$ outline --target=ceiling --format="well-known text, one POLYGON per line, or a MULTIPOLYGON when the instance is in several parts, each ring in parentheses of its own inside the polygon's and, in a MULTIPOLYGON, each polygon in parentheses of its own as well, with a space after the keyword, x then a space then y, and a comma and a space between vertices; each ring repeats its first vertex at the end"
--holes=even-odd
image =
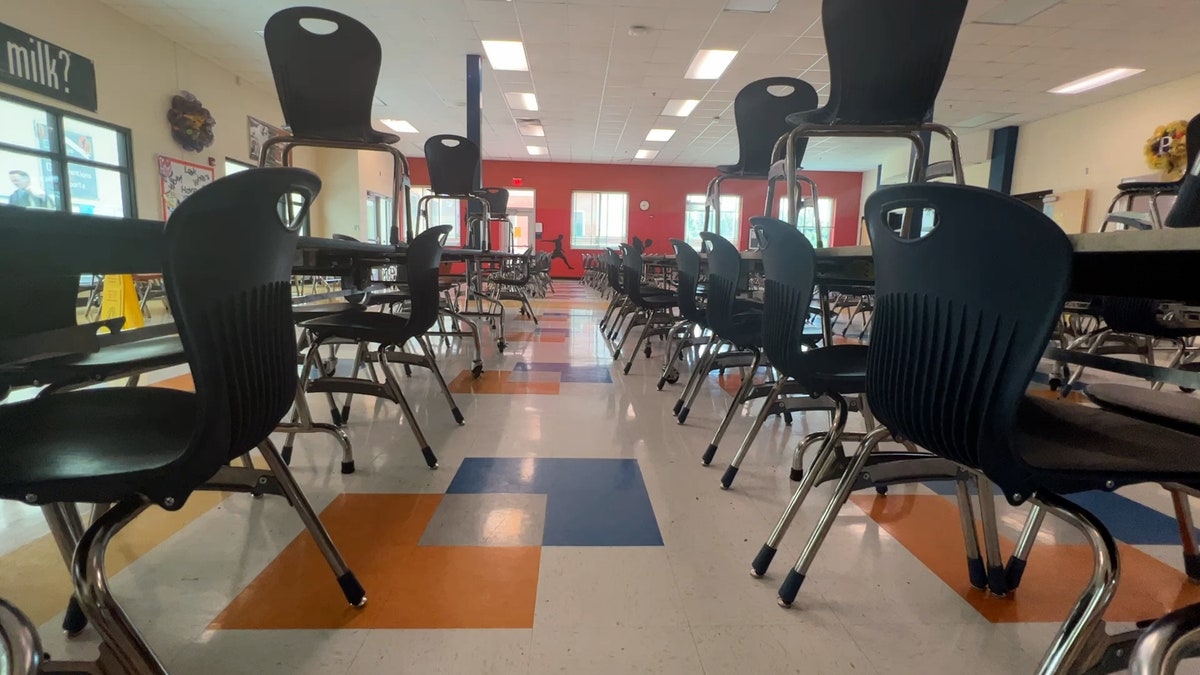
MULTIPOLYGON (((530 72, 495 71, 485 63, 483 150, 486 158, 531 159, 525 145, 544 145, 550 151, 541 160, 581 162, 624 162, 710 166, 737 160, 731 101, 741 85, 760 77, 789 74, 809 81, 826 97, 829 79, 821 29, 819 0, 780 0, 772 13, 723 12, 726 0, 328 0, 317 3, 346 13, 369 25, 383 43, 384 63, 377 91, 376 117, 407 119, 420 133, 405 135, 400 147, 407 155, 420 156, 423 139, 438 133, 465 133, 465 54, 482 53, 482 39, 524 40, 530 72), (699 48, 738 49, 739 53, 719 81, 687 80, 683 74, 699 48), (509 110, 503 92, 536 92, 540 110, 535 113, 509 110), (688 118, 660 117, 664 104, 671 98, 702 100, 688 118), (522 137, 515 123, 516 117, 537 117, 545 127, 545 138, 522 137), (677 129, 670 141, 651 144, 644 140, 651 127, 677 129), (659 151, 652 162, 632 159, 641 148, 659 151), (630 35, 633 25, 647 27, 642 35, 630 35)), ((1063 0, 1019 25, 973 23, 986 12, 1038 0, 970 0, 951 66, 936 107, 936 120, 955 126, 990 113, 1012 115, 974 128, 958 127, 958 133, 1032 121, 1200 72, 1200 14, 1191 0, 1063 0), (1062 97, 1045 90, 1102 69, 1119 66, 1146 68, 1143 74, 1084 94, 1062 97)), ((274 90, 260 31, 271 13, 295 3, 275 0, 101 0, 112 7, 270 92, 274 90)), ((830 139, 811 142, 803 164, 808 168, 858 170, 874 167, 894 145, 872 140, 830 139)))

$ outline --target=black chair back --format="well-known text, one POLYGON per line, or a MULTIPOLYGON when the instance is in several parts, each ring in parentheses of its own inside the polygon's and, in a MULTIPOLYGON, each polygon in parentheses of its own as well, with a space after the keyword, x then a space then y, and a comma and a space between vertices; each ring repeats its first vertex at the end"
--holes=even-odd
POLYGON ((432 192, 439 195, 466 196, 476 191, 477 177, 480 165, 480 150, 477 144, 465 137, 449 134, 431 136, 424 144, 424 154, 427 164, 432 192))
POLYGON ((298 168, 252 169, 220 179, 194 193, 174 211, 165 226, 163 262, 164 285, 192 373, 200 410, 191 446, 182 461, 180 480, 207 480, 219 466, 252 449, 266 439, 294 402, 297 384, 295 334, 291 306, 291 275, 299 224, 319 191, 321 182, 315 174, 298 168), (299 218, 290 224, 281 218, 281 210, 295 194, 303 200, 299 218))
MULTIPOLYGON (((772 160, 772 151, 777 140, 789 132, 793 126, 786 121, 788 114, 815 109, 818 104, 818 94, 811 84, 797 78, 779 76, 761 79, 750 83, 742 88, 735 97, 734 106, 735 123, 739 145, 739 161, 731 168, 731 172, 754 176, 768 176, 772 160)), ((796 140, 797 155, 802 157, 807 141, 805 137, 796 140)))
POLYGON ((621 259, 623 284, 626 294, 634 304, 640 306, 644 304, 644 299, 641 293, 643 264, 643 259, 640 251, 634 245, 626 244, 620 244, 623 254, 621 259))
MULTIPOLYGON (((1165 219, 1164 226, 1172 228, 1200 227, 1200 162, 1192 158, 1188 171, 1180 184, 1176 198, 1165 219)), ((1200 116, 1196 116, 1189 125, 1188 148, 1189 156, 1194 152, 1190 143, 1200 144, 1200 132, 1193 135, 1190 130, 1193 125, 1200 126, 1200 116)))
POLYGON ((671 238, 671 243, 675 251, 677 271, 677 291, 680 313, 683 318, 694 323, 707 325, 706 310, 697 303, 698 284, 700 276, 701 262, 698 252, 685 241, 671 238))
POLYGON ((314 7, 292 7, 271 15, 264 29, 264 40, 284 118, 294 137, 365 142, 376 142, 382 134, 372 128, 371 115, 382 56, 380 43, 373 33, 362 23, 337 11, 314 7), (336 23, 336 30, 327 34, 314 33, 300 23, 307 19, 336 23))
POLYGON ((774 366, 784 373, 794 373, 800 370, 801 342, 813 297, 815 277, 815 251, 807 237, 792 225, 770 217, 753 217, 751 223, 758 233, 764 272, 766 276, 763 313, 763 349, 774 366))
POLYGON ((733 336, 734 330, 732 323, 737 290, 742 287, 742 262, 741 257, 735 246, 726 239, 713 233, 702 232, 701 237, 708 247, 708 272, 706 284, 706 312, 708 324, 717 335, 728 339, 733 336))
POLYGON ((831 110, 837 123, 872 125, 916 125, 931 119, 934 103, 944 80, 968 0, 822 0, 822 18, 831 78, 830 97, 824 110, 831 110))
POLYGON ((506 188, 486 187, 476 191, 476 194, 484 199, 488 204, 488 209, 490 217, 495 218, 501 218, 506 216, 509 197, 509 192, 506 188))
POLYGON ((429 228, 418 235, 409 244, 406 257, 407 279, 411 304, 409 318, 409 327, 418 334, 426 333, 435 323, 440 310, 439 287, 439 269, 443 252, 444 241, 453 228, 449 225, 442 225, 429 228))
POLYGON ((625 286, 622 280, 622 262, 620 256, 612 249, 606 249, 604 255, 609 284, 617 293, 625 294, 625 286))
POLYGON ((1004 194, 979 188, 946 184, 912 184, 880 188, 867 199, 865 211, 873 246, 876 302, 867 372, 867 393, 874 415, 895 434, 948 459, 983 471, 1009 495, 1030 495, 1036 487, 1035 470, 1022 462, 1011 446, 1018 408, 1061 312, 1071 272, 1072 248, 1061 227, 1037 210, 1004 194), (920 239, 903 240, 886 224, 886 213, 905 207, 934 208, 938 215, 937 226, 920 239))

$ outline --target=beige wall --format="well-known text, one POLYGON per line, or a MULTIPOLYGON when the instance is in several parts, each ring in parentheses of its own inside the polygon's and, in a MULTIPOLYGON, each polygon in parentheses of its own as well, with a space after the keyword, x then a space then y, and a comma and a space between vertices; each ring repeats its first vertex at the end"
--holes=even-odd
POLYGON ((215 159, 217 176, 222 176, 225 157, 248 162, 247 114, 278 125, 283 120, 273 91, 265 91, 240 81, 235 75, 95 0, 38 0, 34 2, 4 2, 0 21, 85 56, 95 62, 98 94, 98 112, 92 113, 0 83, 0 91, 131 129, 138 216, 149 219, 162 219, 155 155, 161 154, 201 164, 215 159), (217 121, 214 144, 200 153, 187 152, 172 140, 165 116, 172 96, 181 90, 191 91, 203 102, 217 121))
POLYGON ((1158 125, 1178 119, 1189 119, 1200 111, 1200 76, 1194 76, 1025 125, 1020 128, 1014 175, 1013 190, 1018 193, 1051 189, 1059 193, 1086 188, 1091 191, 1087 221, 1088 231, 1098 230, 1118 183, 1124 178, 1151 174, 1143 158, 1143 144, 1158 125))

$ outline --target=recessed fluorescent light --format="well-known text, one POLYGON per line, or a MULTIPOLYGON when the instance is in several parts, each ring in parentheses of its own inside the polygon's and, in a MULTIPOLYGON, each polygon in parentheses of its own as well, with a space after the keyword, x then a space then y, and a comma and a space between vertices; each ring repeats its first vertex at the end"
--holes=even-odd
POLYGON ((1060 3, 1061 0, 1007 0, 985 12, 972 22, 977 23, 1008 25, 1016 25, 1021 24, 1040 13, 1060 3))
POLYGON ((740 12, 771 13, 776 7, 779 0, 727 0, 723 11, 740 12))
POLYGON ((656 150, 640 149, 635 153, 635 158, 641 160, 654 160, 659 152, 656 150))
POLYGON ((529 155, 534 156, 540 156, 548 154, 548 149, 542 146, 538 146, 528 145, 526 149, 529 155))
POLYGON ((538 111, 538 105, 536 97, 533 93, 520 93, 508 92, 505 96, 510 108, 529 111, 538 111))
POLYGON ((518 118, 516 120, 520 133, 525 136, 530 136, 545 137, 545 131, 539 119, 526 119, 518 118))
POLYGON ((412 124, 405 120, 389 119, 382 119, 381 122, 386 126, 399 133, 418 133, 418 131, 412 124))
POLYGON ((528 65, 522 42, 516 41, 483 40, 482 43, 489 62, 494 70, 513 71, 528 71, 528 65))
POLYGON ((1050 89, 1048 93, 1061 94, 1076 94, 1095 89, 1144 72, 1144 69, 1126 68, 1110 68, 1050 89))
POLYGON ((656 128, 650 130, 646 137, 646 141, 655 142, 665 142, 670 140, 675 132, 675 129, 662 129, 656 128))
POLYGON ((700 101, 695 99, 672 99, 667 102, 662 113, 663 116, 686 117, 694 110, 700 101))
POLYGON ((738 52, 734 50, 702 49, 697 52, 685 75, 686 79, 695 79, 714 80, 719 79, 738 52))

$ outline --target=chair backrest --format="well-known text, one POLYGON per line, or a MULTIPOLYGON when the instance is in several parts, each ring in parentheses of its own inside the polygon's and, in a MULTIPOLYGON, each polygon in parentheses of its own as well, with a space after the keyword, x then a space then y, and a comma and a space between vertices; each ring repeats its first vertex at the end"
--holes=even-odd
POLYGON ((424 144, 424 154, 429 172, 431 191, 437 195, 463 196, 469 195, 476 191, 477 177, 480 166, 480 150, 477 144, 467 138, 451 134, 442 134, 430 137, 424 144))
POLYGON ((488 203, 488 209, 490 217, 495 218, 507 216, 507 208, 509 197, 509 192, 506 188, 489 187, 485 187, 474 192, 488 203))
POLYGON ((439 270, 444 247, 444 241, 453 228, 450 224, 431 227, 417 235, 408 245, 406 257, 407 279, 411 304, 409 317, 410 325, 421 333, 428 331, 435 323, 440 310, 439 287, 439 270))
POLYGON ((982 470, 1009 495, 1029 495, 1036 486, 1033 469, 1022 463, 1011 446, 1017 411, 1061 311, 1071 273, 1072 247, 1061 228, 1038 210, 1003 194, 979 188, 946 184, 919 184, 884 187, 871 194, 864 206, 873 248, 876 285, 866 390, 873 412, 892 432, 955 462, 982 470), (907 207, 936 209, 939 224, 922 238, 903 240, 886 225, 886 212, 907 207))
POLYGON ((644 263, 641 251, 635 245, 627 244, 620 244, 623 254, 621 259, 623 284, 626 294, 635 305, 643 304, 644 299, 641 293, 642 279, 642 274, 644 267, 644 263))
POLYGON ((735 246, 722 236, 703 231, 700 235, 708 247, 708 272, 706 284, 706 311, 709 327, 721 337, 731 336, 735 300, 743 275, 741 257, 735 246))
MULTIPOLYGON (((818 104, 818 94, 811 84, 797 78, 780 76, 760 79, 745 85, 735 97, 734 106, 735 123, 739 146, 738 170, 745 174, 766 176, 770 169, 773 149, 777 140, 789 132, 792 127, 786 120, 788 114, 815 109, 818 104)), ((796 140, 797 156, 802 157, 807 141, 805 137, 796 140)))
POLYGON ((822 17, 831 81, 829 102, 826 107, 833 109, 837 123, 915 125, 929 120, 948 67, 968 0, 822 0, 822 17))
MULTIPOLYGON (((1176 198, 1165 218, 1164 226, 1172 228, 1200 227, 1200 162, 1193 159, 1179 187, 1176 198)), ((1193 144, 1200 147, 1200 132, 1193 135, 1190 130, 1193 125, 1200 126, 1200 116, 1196 116, 1189 125, 1188 144, 1188 152, 1191 156, 1193 152, 1193 144)))
POLYGON ((615 250, 610 248, 605 250, 605 265, 607 272, 609 285, 618 293, 625 293, 625 286, 622 280, 622 260, 615 250))
POLYGON ((1187 158, 1187 166, 1189 170, 1194 170, 1197 156, 1200 156, 1200 113, 1189 120, 1186 128, 1185 143, 1185 147, 1187 158))
POLYGON ((297 384, 295 334, 291 306, 291 278, 298 227, 320 188, 320 179, 309 171, 293 168, 252 169, 219 179, 194 193, 173 212, 165 226, 163 254, 164 285, 187 357, 199 402, 199 414, 191 445, 181 461, 180 486, 164 486, 165 494, 189 492, 224 463, 252 449, 267 438, 294 402, 297 384), (304 203, 294 224, 285 222, 280 216, 291 195, 299 195, 304 203))
POLYGON ((365 141, 372 130, 371 115, 382 56, 381 44, 370 29, 355 19, 333 10, 314 7, 293 7, 274 13, 265 25, 264 39, 284 119, 295 137, 352 141, 365 141), (306 19, 336 24, 336 30, 326 34, 312 32, 302 24, 306 19))
POLYGON ((795 373, 800 366, 801 341, 813 297, 815 277, 815 251, 808 238, 794 226, 771 217, 753 217, 750 222, 758 233, 764 272, 766 276, 763 313, 763 349, 774 366, 786 374, 795 373))
POLYGON ((701 262, 698 252, 685 241, 677 239, 670 240, 675 252, 677 272, 677 288, 678 302, 681 315, 690 322, 707 322, 705 310, 697 302, 698 285, 700 276, 701 262))

